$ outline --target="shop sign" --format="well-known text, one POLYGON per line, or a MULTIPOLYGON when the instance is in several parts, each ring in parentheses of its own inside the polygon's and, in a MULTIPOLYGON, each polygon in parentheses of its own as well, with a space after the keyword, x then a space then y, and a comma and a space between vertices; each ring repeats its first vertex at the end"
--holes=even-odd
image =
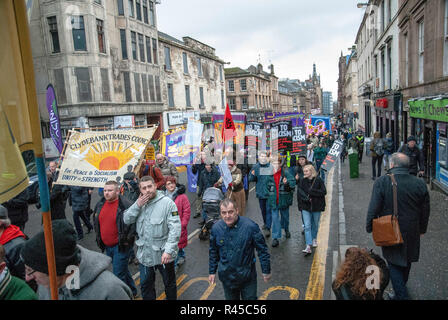
POLYGON ((412 100, 408 101, 409 107, 410 116, 414 118, 418 118, 438 121, 441 122, 448 122, 448 99, 431 99, 429 100, 412 100))
POLYGON ((376 102, 376 107, 384 108, 387 109, 388 107, 388 99, 386 98, 382 98, 384 99, 377 99, 376 102))

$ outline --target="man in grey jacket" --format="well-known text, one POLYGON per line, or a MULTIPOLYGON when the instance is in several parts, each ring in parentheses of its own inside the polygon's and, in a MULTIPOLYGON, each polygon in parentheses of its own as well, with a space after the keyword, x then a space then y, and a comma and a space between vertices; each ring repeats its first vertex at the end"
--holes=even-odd
POLYGON ((140 273, 141 291, 143 300, 156 300, 155 283, 155 269, 158 269, 162 275, 165 286, 165 292, 168 300, 176 300, 177 296, 176 279, 175 275, 174 262, 178 252, 178 244, 181 233, 181 223, 176 205, 170 198, 165 196, 163 192, 158 190, 153 178, 149 176, 144 176, 140 181, 140 189, 141 193, 138 199, 130 208, 125 211, 123 219, 126 224, 136 223, 136 228, 139 239, 134 243, 138 246, 137 257, 140 263, 140 273))
MULTIPOLYGON (((108 269, 111 264, 111 258, 100 253, 88 250, 76 244, 77 235, 72 225, 66 219, 59 219, 52 222, 57 277, 58 295, 58 300, 128 300, 132 299, 131 289, 111 272, 108 269)), ((38 285, 37 293, 40 300, 51 300, 50 283, 45 246, 44 232, 41 231, 24 244, 21 253, 25 266, 26 281, 28 282, 34 279, 38 285)))
POLYGON ((156 167, 160 169, 164 177, 172 176, 176 178, 176 181, 180 180, 179 179, 179 175, 176 166, 171 162, 167 159, 167 157, 160 153, 159 152, 156 156, 156 162, 155 167, 156 167))

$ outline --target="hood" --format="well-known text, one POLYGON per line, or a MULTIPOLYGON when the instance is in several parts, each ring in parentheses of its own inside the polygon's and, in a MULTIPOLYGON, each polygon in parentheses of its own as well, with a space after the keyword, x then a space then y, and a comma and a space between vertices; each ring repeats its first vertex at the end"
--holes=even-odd
POLYGON ((164 197, 166 196, 164 191, 158 190, 157 189, 155 198, 147 202, 145 206, 146 206, 150 204, 154 203, 158 201, 164 197))
POLYGON ((11 225, 5 229, 0 237, 0 244, 3 245, 16 238, 21 237, 26 238, 22 231, 21 232, 20 228, 14 225, 11 225))
POLYGON ((186 189, 185 185, 179 184, 177 184, 177 188, 176 193, 177 195, 184 194, 186 191, 186 189))

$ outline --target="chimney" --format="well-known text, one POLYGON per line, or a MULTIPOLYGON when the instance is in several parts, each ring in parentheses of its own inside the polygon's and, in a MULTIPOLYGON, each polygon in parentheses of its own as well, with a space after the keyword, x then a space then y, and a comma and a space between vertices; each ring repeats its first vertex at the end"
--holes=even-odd
POLYGON ((263 71, 263 67, 260 62, 257 66, 257 74, 261 74, 263 71))
POLYGON ((270 66, 271 75, 274 75, 274 66, 272 63, 270 66))

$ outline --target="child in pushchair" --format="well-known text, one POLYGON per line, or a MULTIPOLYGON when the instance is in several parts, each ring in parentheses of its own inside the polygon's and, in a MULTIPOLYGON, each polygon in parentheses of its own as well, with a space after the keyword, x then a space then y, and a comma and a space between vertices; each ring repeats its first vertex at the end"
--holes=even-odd
POLYGON ((205 240, 209 239, 211 229, 215 223, 220 219, 220 209, 219 207, 220 203, 224 198, 224 196, 220 189, 214 187, 210 187, 205 190, 202 199, 202 207, 207 217, 203 225, 199 234, 199 240, 205 240))

